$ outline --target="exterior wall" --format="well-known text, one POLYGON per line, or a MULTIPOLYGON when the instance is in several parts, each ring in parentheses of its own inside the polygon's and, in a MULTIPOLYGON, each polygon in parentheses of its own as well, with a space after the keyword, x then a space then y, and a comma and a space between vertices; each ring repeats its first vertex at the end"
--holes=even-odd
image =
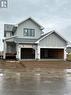
POLYGON ((28 37, 25 37, 23 33, 23 29, 26 28, 35 29, 35 37, 29 37, 27 38, 34 39, 32 38, 36 39, 40 37, 42 32, 40 29, 40 27, 32 21, 30 20, 28 20, 18 26, 16 33, 16 35, 20 38, 24 38, 22 37, 26 38, 28 37))
POLYGON ((54 33, 51 34, 39 42, 40 47, 55 47, 53 48, 58 47, 65 47, 66 46, 66 42, 57 35, 54 33))

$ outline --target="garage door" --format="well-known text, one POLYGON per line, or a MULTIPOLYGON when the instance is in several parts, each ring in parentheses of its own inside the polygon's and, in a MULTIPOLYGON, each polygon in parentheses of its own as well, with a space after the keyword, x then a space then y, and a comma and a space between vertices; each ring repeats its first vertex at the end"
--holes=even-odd
POLYGON ((31 48, 21 48, 21 59, 35 59, 35 50, 31 48))
POLYGON ((64 57, 64 49, 53 49, 41 48, 40 51, 40 55, 41 59, 63 59, 64 57))

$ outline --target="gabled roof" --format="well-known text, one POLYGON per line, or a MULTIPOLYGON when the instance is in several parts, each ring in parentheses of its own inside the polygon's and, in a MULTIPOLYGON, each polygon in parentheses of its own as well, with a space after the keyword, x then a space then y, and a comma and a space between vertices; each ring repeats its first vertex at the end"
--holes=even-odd
POLYGON ((55 33, 56 34, 66 42, 68 43, 68 42, 62 35, 57 32, 53 30, 54 31, 51 31, 41 36, 36 42, 37 43, 39 43, 39 41, 43 40, 43 39, 53 33, 55 33))
POLYGON ((30 20, 34 22, 36 24, 37 24, 43 31, 44 27, 38 23, 31 17, 28 18, 23 21, 22 21, 19 23, 17 24, 19 25, 23 23, 28 20, 30 20))

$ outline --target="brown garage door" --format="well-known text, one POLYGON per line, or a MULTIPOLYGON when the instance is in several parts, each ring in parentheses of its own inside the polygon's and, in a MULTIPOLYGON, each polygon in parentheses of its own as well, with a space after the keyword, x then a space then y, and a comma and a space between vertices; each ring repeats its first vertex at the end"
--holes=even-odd
POLYGON ((52 49, 42 48, 41 47, 40 52, 41 59, 63 59, 64 57, 64 49, 52 49))

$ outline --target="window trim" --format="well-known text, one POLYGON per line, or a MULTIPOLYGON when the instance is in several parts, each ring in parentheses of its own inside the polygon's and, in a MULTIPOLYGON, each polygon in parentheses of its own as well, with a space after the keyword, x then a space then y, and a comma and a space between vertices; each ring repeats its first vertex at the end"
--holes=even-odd
POLYGON ((23 35, 26 37, 35 37, 35 29, 28 28, 24 28, 23 31, 23 35))

